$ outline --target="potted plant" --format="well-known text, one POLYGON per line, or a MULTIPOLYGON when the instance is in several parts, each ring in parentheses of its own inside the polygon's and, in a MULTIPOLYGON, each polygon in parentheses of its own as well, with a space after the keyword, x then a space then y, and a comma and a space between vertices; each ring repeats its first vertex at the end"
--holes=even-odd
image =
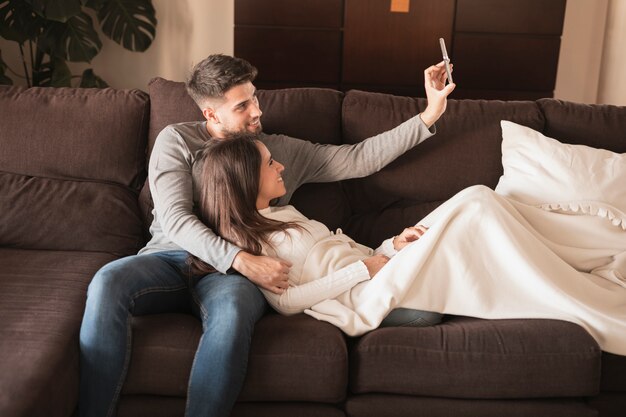
POLYGON ((107 87, 106 82, 96 75, 92 69, 85 69, 81 75, 73 75, 66 62, 90 62, 101 51, 102 43, 96 30, 91 15, 95 15, 103 34, 127 49, 133 51, 145 51, 154 41, 157 21, 151 0, 0 0, 0 37, 19 44, 22 66, 19 70, 7 67, 0 52, 0 84, 13 84, 9 75, 25 78, 28 86, 52 86, 56 87, 77 85, 81 87, 107 87))

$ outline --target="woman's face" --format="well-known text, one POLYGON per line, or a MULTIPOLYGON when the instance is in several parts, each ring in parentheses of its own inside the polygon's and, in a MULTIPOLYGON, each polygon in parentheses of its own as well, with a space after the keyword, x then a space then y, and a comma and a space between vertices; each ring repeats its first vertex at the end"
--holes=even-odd
POLYGON ((271 154, 264 144, 259 141, 255 141, 261 155, 261 162, 259 186, 259 192, 257 198, 257 209, 267 208, 271 200, 282 196, 287 192, 281 175, 284 170, 284 166, 277 161, 273 160, 271 154))

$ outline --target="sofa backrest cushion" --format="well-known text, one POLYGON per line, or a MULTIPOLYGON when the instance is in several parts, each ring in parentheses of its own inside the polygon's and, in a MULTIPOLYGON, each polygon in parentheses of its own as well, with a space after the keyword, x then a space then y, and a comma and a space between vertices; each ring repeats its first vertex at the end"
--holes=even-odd
POLYGON ((0 154, 0 245, 28 249, 100 251, 123 255, 135 252, 143 245, 144 236, 136 197, 145 178, 145 151, 149 111, 148 95, 139 91, 123 91, 110 89, 34 88, 1 87, 0 92, 0 142, 2 150, 0 154))
MULTIPOLYGON (((360 242, 375 247, 385 238, 399 233, 405 227, 414 224, 444 201, 468 186, 482 184, 494 188, 502 172, 501 155, 501 136, 500 120, 510 120, 537 130, 543 130, 544 120, 536 102, 514 102, 450 99, 445 113, 436 124, 437 134, 400 157, 378 173, 366 178, 343 182, 353 213, 344 231, 360 242)), ((369 137, 393 128, 423 110, 427 103, 425 99, 393 96, 386 94, 352 91, 346 94, 343 105, 343 128, 344 140, 348 143, 357 143, 369 137)))
MULTIPOLYGON (((336 90, 312 88, 268 90, 258 90, 258 98, 263 114, 261 119, 264 132, 270 134, 282 134, 323 144, 341 144, 341 105, 344 94, 336 90)), ((150 82, 149 89, 151 104, 151 115, 149 141, 150 150, 161 130, 170 124, 188 121, 203 120, 201 112, 195 103, 187 93, 183 82, 172 81, 161 78, 155 78, 150 82)), ((347 216, 349 211, 343 192, 338 184, 306 185, 294 195, 292 203, 306 214, 321 213, 318 219, 324 222, 330 227, 338 227, 347 216), (324 209, 324 200, 328 201, 335 209, 324 209)), ((152 221, 152 203, 147 183, 141 195, 142 210, 148 224, 152 221)), ((296 167, 287 167, 287 169, 299 169, 296 167)))
POLYGON ((203 116, 200 110, 193 100, 187 93, 184 83, 167 80, 160 77, 155 77, 149 83, 150 107, 149 144, 149 156, 157 136, 165 127, 171 124, 183 122, 203 120, 203 116))
POLYGON ((546 121, 543 134, 569 144, 580 144, 603 149, 618 153, 626 153, 626 107, 610 105, 596 105, 567 102, 555 99, 539 99, 538 104, 544 115, 546 121))

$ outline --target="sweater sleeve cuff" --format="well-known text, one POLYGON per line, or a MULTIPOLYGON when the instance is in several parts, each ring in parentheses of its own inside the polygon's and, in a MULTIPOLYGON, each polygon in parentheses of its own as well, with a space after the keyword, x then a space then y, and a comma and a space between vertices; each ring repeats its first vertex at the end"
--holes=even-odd
POLYGON ((384 240, 381 245, 375 250, 375 254, 381 254, 386 256, 390 258, 394 256, 397 252, 394 247, 393 244, 393 238, 394 237, 384 240))
POLYGON ((429 129, 424 122, 421 117, 421 113, 417 115, 419 122, 423 127, 423 128, 431 133, 431 136, 436 134, 437 131, 436 126, 436 121, 429 129))
POLYGON ((231 268, 235 258, 242 249, 234 245, 229 245, 231 246, 229 250, 226 255, 219 263, 219 265, 214 265, 215 268, 220 272, 224 274, 231 268))
POLYGON ((367 267, 363 261, 358 261, 351 264, 346 268, 348 275, 352 277, 355 283, 363 282, 371 278, 368 271, 367 267))

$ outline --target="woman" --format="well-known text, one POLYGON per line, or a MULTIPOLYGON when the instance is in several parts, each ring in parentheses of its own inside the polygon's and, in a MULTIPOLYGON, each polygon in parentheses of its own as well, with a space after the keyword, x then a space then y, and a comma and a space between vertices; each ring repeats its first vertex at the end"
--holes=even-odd
MULTIPOLYGON (((622 230, 599 218, 567 215, 545 211, 507 199, 482 186, 471 187, 459 193, 422 220, 421 225, 407 228, 398 236, 387 240, 374 251, 357 243, 339 231, 335 235, 320 223, 306 218, 291 206, 271 207, 270 202, 286 192, 281 176, 284 166, 273 160, 264 144, 247 136, 207 145, 200 153, 194 169, 194 178, 200 188, 199 217, 226 239, 253 253, 264 253, 291 261, 290 288, 281 295, 262 291, 272 306, 283 314, 305 313, 334 324, 350 335, 358 335, 378 327, 390 313, 420 310, 487 318, 550 318, 575 322, 587 329, 605 351, 626 355, 626 286, 624 282, 626 243, 622 230), (590 245, 592 234, 602 234, 603 247, 590 245)), ((192 266, 199 274, 211 267, 192 257, 192 266)))
MULTIPOLYGON (((384 254, 374 254, 372 250, 356 243, 343 234, 334 235, 321 223, 306 218, 290 206, 273 209, 269 207, 270 200, 285 194, 286 190, 280 174, 284 168, 280 163, 272 159, 267 148, 252 136, 242 136, 224 141, 211 141, 198 153, 194 167, 194 184, 201 189, 194 192, 200 199, 198 206, 198 217, 222 236, 250 253, 269 255, 289 260, 293 265, 289 273, 290 287, 280 295, 260 288, 268 301, 278 312, 288 315, 299 313, 319 302, 338 295, 364 280, 370 279, 389 260, 384 254), (272 242, 285 238, 302 244, 296 254, 294 248, 283 248, 290 253, 278 253, 272 242), (316 257, 331 253, 333 258, 320 261, 316 257)), ((442 314, 411 309, 397 308, 387 316, 380 326, 422 326, 438 324, 441 320, 442 314)), ((201 274, 212 272, 213 268, 195 257, 189 257, 194 273, 201 274)))

